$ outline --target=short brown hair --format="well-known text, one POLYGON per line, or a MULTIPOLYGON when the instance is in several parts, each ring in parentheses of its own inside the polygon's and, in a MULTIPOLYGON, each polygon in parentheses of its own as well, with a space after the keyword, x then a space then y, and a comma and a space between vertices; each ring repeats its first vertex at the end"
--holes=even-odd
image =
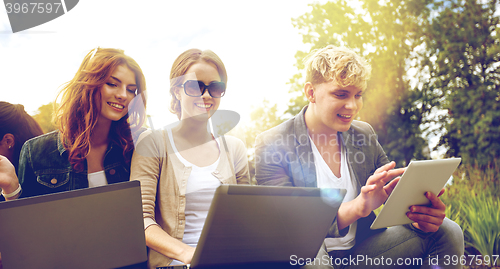
POLYGON ((0 101, 0 140, 2 140, 5 134, 9 133, 14 136, 14 151, 13 158, 11 161, 17 172, 20 152, 23 145, 26 141, 32 138, 43 134, 43 130, 33 117, 30 116, 25 110, 23 105, 19 104, 12 104, 4 101, 0 101))

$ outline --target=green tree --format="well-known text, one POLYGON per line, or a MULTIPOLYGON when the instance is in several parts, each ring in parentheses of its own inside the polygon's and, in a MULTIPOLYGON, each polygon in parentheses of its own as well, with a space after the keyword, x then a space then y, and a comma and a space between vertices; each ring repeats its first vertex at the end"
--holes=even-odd
MULTIPOLYGON (((411 62, 415 48, 421 43, 416 34, 424 21, 427 1, 389 1, 367 0, 359 7, 353 8, 348 1, 338 0, 322 4, 316 3, 311 5, 312 11, 292 20, 294 26, 300 30, 303 37, 303 42, 310 45, 313 50, 330 44, 349 47, 367 59, 372 65, 372 78, 369 82, 367 91, 364 95, 364 106, 359 115, 359 119, 369 122, 374 128, 378 135, 379 139, 390 159, 395 160, 399 166, 407 165, 412 158, 422 159, 428 157, 422 154, 427 142, 422 137, 422 131, 420 127, 424 120, 424 115, 429 112, 429 106, 422 100, 423 92, 416 87, 412 87, 411 79, 407 74, 412 67, 411 62)), ((296 94, 290 101, 287 113, 294 114, 307 102, 296 93, 303 87, 302 75, 300 72, 291 78, 290 83, 292 87, 291 92, 296 94)), ((307 52, 301 51, 296 53, 297 67, 300 71, 304 70, 303 59, 307 52)))
POLYGON ((422 69, 427 71, 425 75, 430 77, 429 82, 426 86, 428 92, 434 92, 441 104, 441 108, 446 109, 448 113, 439 119, 439 127, 446 129, 441 138, 439 146, 446 146, 448 156, 461 156, 464 163, 476 163, 483 167, 489 164, 500 155, 500 72, 499 68, 500 52, 498 32, 499 18, 495 15, 498 1, 492 0, 486 2, 453 0, 445 2, 437 2, 431 6, 436 16, 432 18, 432 23, 424 30, 426 43, 426 51, 422 61, 422 69))
POLYGON ((39 107, 36 113, 33 117, 40 125, 45 133, 51 132, 52 131, 56 129, 56 126, 52 123, 53 109, 53 102, 46 104, 39 107))

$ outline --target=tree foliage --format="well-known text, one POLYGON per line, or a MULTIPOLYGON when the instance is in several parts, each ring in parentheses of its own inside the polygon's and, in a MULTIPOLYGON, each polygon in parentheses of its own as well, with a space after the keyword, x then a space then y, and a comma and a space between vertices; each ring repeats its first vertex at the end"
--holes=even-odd
POLYGON ((499 17, 495 14, 498 1, 494 0, 486 2, 466 1, 455 0, 446 2, 436 1, 431 7, 435 15, 425 31, 426 49, 423 55, 421 67, 430 78, 425 86, 428 92, 433 92, 441 103, 441 108, 446 109, 448 113, 439 119, 438 124, 445 132, 440 141, 439 145, 447 147, 447 156, 461 156, 466 163, 476 163, 482 167, 491 164, 491 160, 500 157, 500 72, 499 68, 500 52, 498 32, 499 17))
MULTIPOLYGON (((421 92, 411 87, 411 80, 406 74, 411 67, 412 51, 421 42, 416 34, 424 21, 427 1, 388 1, 366 0, 361 7, 352 7, 349 1, 337 0, 323 4, 317 3, 311 5, 312 11, 292 20, 294 26, 302 32, 303 42, 311 45, 311 49, 317 49, 330 44, 349 47, 367 59, 372 65, 372 78, 369 82, 368 89, 364 97, 365 105, 358 118, 370 123, 378 134, 380 141, 390 158, 400 165, 407 165, 412 158, 422 159, 427 157, 422 154, 426 144, 420 128, 425 114, 429 112, 427 105, 422 105, 421 92)), ((291 99, 287 112, 291 114, 296 113, 306 102, 302 96, 291 99)), ((292 92, 298 92, 302 87, 302 74, 298 73, 289 81, 292 86, 292 92)), ((304 70, 303 59, 308 52, 300 51, 296 55, 298 70, 304 70)))
MULTIPOLYGON (((390 158, 403 165, 413 158, 420 159, 427 157, 422 151, 426 145, 425 138, 432 136, 440 137, 439 146, 445 147, 447 156, 462 156, 462 164, 455 173, 452 184, 441 198, 447 205, 447 216, 456 221, 464 229, 467 251, 473 254, 498 255, 500 239, 498 206, 500 138, 500 50, 498 33, 499 17, 497 13, 498 0, 401 0, 364 0, 361 5, 353 8, 350 1, 334 0, 323 4, 317 3, 310 5, 312 10, 291 21, 301 33, 304 43, 315 49, 331 44, 350 47, 363 56, 371 63, 373 69, 367 92, 363 96, 365 105, 358 118, 370 123, 379 135, 379 140, 390 158)), ((293 115, 307 102, 300 93, 303 87, 303 59, 308 52, 299 50, 295 55, 299 72, 290 79, 292 97, 287 112, 293 115)))
POLYGON ((52 131, 56 129, 56 127, 53 123, 52 121, 53 113, 53 102, 46 104, 39 107, 36 114, 32 116, 39 124, 44 132, 47 133, 52 131))
POLYGON ((251 122, 243 127, 234 129, 227 134, 235 136, 243 139, 244 140, 249 150, 248 154, 250 175, 253 182, 256 186, 255 175, 254 149, 255 141, 256 137, 261 133, 273 127, 278 125, 283 122, 283 118, 278 115, 277 108, 277 104, 270 104, 269 100, 264 100, 261 106, 254 107, 250 115, 251 122))

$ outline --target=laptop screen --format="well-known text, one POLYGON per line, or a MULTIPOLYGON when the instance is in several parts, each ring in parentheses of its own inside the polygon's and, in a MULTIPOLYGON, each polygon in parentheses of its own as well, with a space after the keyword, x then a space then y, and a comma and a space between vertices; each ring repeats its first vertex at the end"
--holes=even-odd
POLYGON ((4 269, 27 268, 47 269, 60 268, 115 268, 143 262, 147 260, 142 212, 142 205, 140 189, 140 182, 132 181, 98 187, 27 198, 0 203, 0 250, 4 269))
POLYGON ((190 267, 196 268, 208 266, 237 265, 257 263, 290 263, 290 255, 306 258, 314 258, 325 238, 345 194, 345 189, 327 189, 265 186, 221 185, 217 190, 213 201, 190 267))

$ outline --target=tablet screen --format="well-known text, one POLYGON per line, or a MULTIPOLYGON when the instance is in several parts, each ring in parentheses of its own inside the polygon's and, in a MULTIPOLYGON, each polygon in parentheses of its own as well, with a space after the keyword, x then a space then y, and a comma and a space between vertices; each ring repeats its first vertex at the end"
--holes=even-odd
POLYGON ((444 186, 460 163, 461 158, 449 158, 449 159, 414 161, 410 162, 405 172, 387 200, 384 206, 373 223, 370 228, 375 229, 411 223, 413 222, 406 215, 411 205, 426 205, 431 202, 424 196, 425 192, 429 191, 437 195, 444 186))

